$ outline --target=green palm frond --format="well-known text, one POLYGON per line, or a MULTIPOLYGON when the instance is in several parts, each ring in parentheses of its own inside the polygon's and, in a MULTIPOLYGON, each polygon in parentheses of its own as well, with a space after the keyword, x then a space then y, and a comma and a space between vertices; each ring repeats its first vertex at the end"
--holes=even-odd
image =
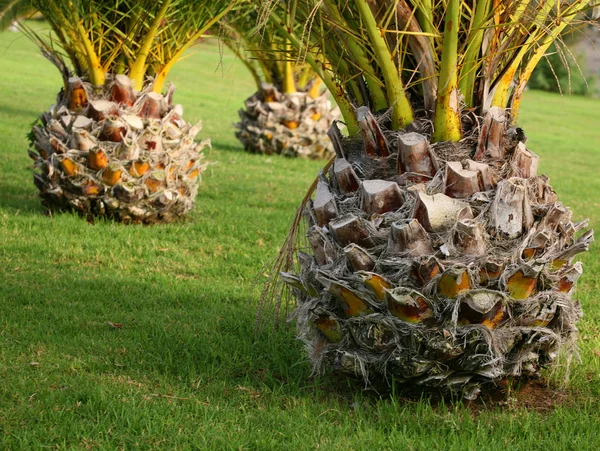
POLYGON ((472 109, 481 114, 492 106, 512 109, 514 118, 518 112, 520 97, 533 69, 549 47, 566 27, 582 20, 582 12, 596 13, 597 5, 587 0, 517 0, 513 2, 497 0, 320 0, 266 0, 263 5, 263 11, 275 27, 285 28, 299 58, 304 58, 318 71, 323 71, 329 87, 339 104, 346 104, 342 111, 352 134, 358 131, 353 107, 365 105, 376 111, 385 106, 391 109, 389 128, 403 128, 417 116, 434 122, 434 141, 459 140, 464 134, 461 125, 461 110, 472 109), (288 23, 302 26, 283 27, 288 23))
POLYGON ((165 79, 173 65, 206 31, 234 6, 235 2, 222 2, 218 0, 117 0, 111 1, 95 0, 30 0, 30 5, 41 12, 54 32, 44 37, 29 30, 29 36, 36 36, 35 41, 44 49, 55 53, 56 58, 67 57, 77 75, 87 78, 94 85, 103 85, 105 73, 126 73, 135 80, 137 89, 141 89, 147 75, 155 75, 153 89, 158 92, 162 89, 165 79))
MULTIPOLYGON (((261 11, 254 1, 247 0, 241 3, 237 9, 221 24, 224 28, 224 42, 246 66, 252 75, 259 89, 263 82, 274 84, 285 92, 292 92, 298 90, 318 89, 319 78, 310 65, 299 62, 290 50, 288 39, 271 23, 261 23, 261 11)), ((294 26, 296 33, 302 34, 301 25, 297 22, 294 26)))

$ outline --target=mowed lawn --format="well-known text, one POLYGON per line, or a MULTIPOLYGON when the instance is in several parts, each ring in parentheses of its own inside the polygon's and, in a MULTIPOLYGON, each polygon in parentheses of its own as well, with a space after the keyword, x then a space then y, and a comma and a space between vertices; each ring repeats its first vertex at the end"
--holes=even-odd
MULTIPOLYGON (((545 378, 552 389, 540 392, 560 406, 540 411, 534 395, 524 400, 514 382, 502 401, 473 406, 458 402, 432 403, 387 396, 378 398, 325 376, 314 376, 292 326, 273 333, 254 331, 258 297, 253 285, 262 267, 277 253, 295 209, 322 163, 246 154, 231 132, 242 102, 255 88, 240 62, 211 42, 197 47, 194 55, 177 66, 170 80, 177 84, 176 101, 183 104, 188 121, 204 120, 200 138, 211 137, 214 147, 208 158, 216 163, 206 172, 195 209, 183 223, 165 226, 126 226, 100 221, 92 225, 72 214, 45 216, 30 176, 26 136, 31 124, 53 101, 62 84, 57 72, 21 34, 3 32, 0 36, 0 334, 0 449, 336 449, 524 449, 596 450, 600 448, 600 314, 598 304, 600 258, 598 245, 582 258, 586 267, 577 292, 585 312, 580 328, 581 361, 571 361, 568 383, 564 366, 545 378)), ((528 147, 542 156, 541 170, 549 176, 563 203, 571 207, 577 219, 588 218, 600 230, 600 101, 528 92, 520 121, 529 136, 528 147)))

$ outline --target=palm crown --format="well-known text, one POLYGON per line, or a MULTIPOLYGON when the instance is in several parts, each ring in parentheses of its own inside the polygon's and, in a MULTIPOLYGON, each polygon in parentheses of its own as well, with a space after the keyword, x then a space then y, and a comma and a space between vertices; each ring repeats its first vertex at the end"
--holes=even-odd
POLYGON ((67 76, 69 70, 64 61, 64 55, 69 60, 75 73, 87 79, 95 86, 102 86, 107 73, 126 74, 135 82, 135 86, 139 91, 144 84, 146 76, 154 76, 153 91, 161 92, 166 77, 173 66, 195 42, 233 6, 235 2, 223 2, 215 0, 164 0, 160 1, 148 0, 137 1, 123 0, 108 2, 97 0, 21 0, 17 2, 8 2, 0 6, 5 22, 22 12, 33 9, 41 12, 50 25, 53 33, 46 36, 26 28, 29 35, 40 47, 46 56, 67 76))
POLYGON ((395 129, 404 127, 421 115, 434 121, 434 141, 457 140, 462 137, 460 110, 471 107, 482 113, 492 106, 511 108, 513 117, 517 115, 524 88, 533 70, 551 44, 556 40, 567 25, 576 23, 579 14, 588 8, 589 0, 523 0, 512 2, 493 0, 420 0, 380 1, 358 0, 349 2, 332 0, 292 2, 269 1, 265 9, 272 23, 294 43, 301 58, 305 58, 323 78, 339 104, 351 134, 359 130, 353 106, 366 105, 376 112, 390 108, 390 128, 395 129), (284 25, 290 21, 305 24, 302 34, 284 25))
MULTIPOLYGON (((240 59, 248 69, 253 77, 259 90, 263 82, 275 85, 279 89, 287 93, 310 90, 311 97, 318 97, 321 81, 309 64, 299 64, 290 46, 289 40, 280 32, 279 28, 270 23, 265 24, 261 23, 261 12, 252 1, 246 1, 241 4, 235 13, 231 15, 220 24, 225 27, 224 41, 240 59)), ((300 24, 296 23, 294 27, 299 28, 300 24)), ((297 33, 302 32, 298 28, 297 33)))

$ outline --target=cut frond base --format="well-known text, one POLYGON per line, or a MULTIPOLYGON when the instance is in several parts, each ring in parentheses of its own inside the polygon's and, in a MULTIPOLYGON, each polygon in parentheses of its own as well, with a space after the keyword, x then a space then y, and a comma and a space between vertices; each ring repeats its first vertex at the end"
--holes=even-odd
MULTIPOLYGON (((375 129, 365 136, 383 136, 378 156, 368 154, 369 145, 360 138, 339 140, 336 162, 318 177, 314 198, 307 201, 304 210, 307 234, 296 241, 294 266, 281 276, 297 298, 296 318, 298 335, 306 344, 316 370, 327 368, 364 380, 368 385, 379 387, 394 380, 409 385, 439 387, 474 399, 482 385, 512 376, 539 376, 541 369, 552 365, 560 354, 576 354, 576 323, 582 314, 579 304, 571 296, 582 265, 573 261, 577 253, 587 250, 594 232, 583 232, 588 222, 573 223, 570 211, 559 202, 546 176, 537 176, 537 157, 516 137, 524 135, 501 120, 501 132, 490 133, 490 118, 481 121, 483 128, 459 143, 430 143, 429 131, 418 127, 393 133, 375 129)), ((365 128, 379 127, 376 121, 366 122, 365 128)))
POLYGON ((70 78, 68 90, 59 92, 57 103, 44 113, 33 128, 30 138, 33 149, 28 152, 34 161, 34 182, 38 188, 45 207, 52 211, 73 210, 86 216, 107 217, 121 222, 144 223, 171 222, 185 214, 193 207, 201 176, 207 165, 202 150, 211 143, 207 140, 197 144, 194 139, 202 127, 200 123, 194 126, 182 119, 183 107, 171 104, 173 88, 165 96, 151 92, 150 88, 140 92, 133 91, 131 79, 123 75, 109 77, 102 89, 95 89, 78 78, 70 78))
POLYGON ((275 86, 268 84, 263 84, 263 88, 245 101, 245 109, 239 110, 240 122, 236 123, 236 136, 242 143, 247 151, 253 153, 268 154, 281 154, 286 156, 310 159, 321 159, 330 158, 334 155, 331 143, 326 133, 333 121, 339 118, 339 108, 332 108, 327 91, 315 98, 304 92, 297 92, 289 94, 282 93, 275 86))

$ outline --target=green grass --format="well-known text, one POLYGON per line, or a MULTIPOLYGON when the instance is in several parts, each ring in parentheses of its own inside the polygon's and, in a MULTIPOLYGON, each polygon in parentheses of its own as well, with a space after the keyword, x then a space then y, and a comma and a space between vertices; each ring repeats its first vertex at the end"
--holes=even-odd
MULTIPOLYGON (((11 33, 0 34, 0 243, 0 449, 207 449, 457 449, 599 449, 598 407, 600 396, 600 315, 595 301, 600 273, 598 245, 584 257, 585 271, 577 292, 586 313, 580 324, 581 362, 572 363, 570 381, 563 389, 573 402, 542 414, 509 400, 513 408, 490 405, 476 411, 459 402, 431 406, 429 402, 405 401, 392 396, 378 400, 354 390, 345 394, 328 377, 312 377, 303 349, 289 329, 272 334, 254 332, 257 296, 251 291, 256 274, 276 253, 296 207, 322 163, 247 155, 233 136, 231 125, 244 98, 253 91, 252 79, 226 51, 221 60, 217 46, 203 44, 195 55, 179 64, 171 79, 178 85, 176 100, 184 104, 188 121, 204 120, 201 137, 212 137, 214 149, 208 158, 217 162, 205 175, 195 209, 185 223, 167 226, 123 226, 103 221, 91 225, 73 214, 44 217, 30 173, 26 138, 31 122, 52 103, 60 86, 59 76, 26 39, 11 33), (124 324, 121 329, 111 328, 108 322, 124 324)), ((600 226, 600 103, 584 98, 567 99, 530 91, 523 108, 521 123, 529 135, 529 147, 542 156, 541 170, 549 175, 563 202, 572 207, 576 218, 590 217, 593 225, 600 226)))

